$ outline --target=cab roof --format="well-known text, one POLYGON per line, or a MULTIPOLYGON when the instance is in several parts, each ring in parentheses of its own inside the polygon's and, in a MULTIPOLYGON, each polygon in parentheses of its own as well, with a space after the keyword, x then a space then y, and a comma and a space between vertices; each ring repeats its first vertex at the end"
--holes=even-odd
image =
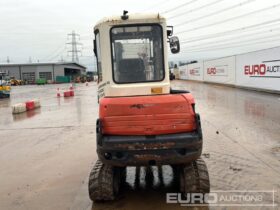
POLYGON ((102 19, 96 23, 95 28, 96 28, 101 25, 104 24, 112 25, 136 23, 154 23, 159 22, 157 23, 163 22, 167 21, 166 20, 163 16, 158 13, 139 13, 131 14, 127 13, 128 17, 127 21, 122 19, 122 14, 114 16, 108 17, 106 17, 102 19))

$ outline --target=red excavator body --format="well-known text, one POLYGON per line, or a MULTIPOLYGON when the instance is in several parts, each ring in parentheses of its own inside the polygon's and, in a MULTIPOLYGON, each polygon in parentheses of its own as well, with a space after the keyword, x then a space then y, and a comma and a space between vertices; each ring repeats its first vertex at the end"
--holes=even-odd
POLYGON ((97 150, 99 158, 106 164, 117 166, 137 165, 174 164, 182 164, 193 161, 201 155, 202 145, 202 135, 199 115, 195 113, 195 103, 191 94, 187 92, 181 91, 180 93, 148 96, 120 97, 113 97, 101 98, 100 103, 99 118, 97 122, 97 150))
POLYGON ((102 122, 103 128, 102 133, 108 135, 155 135, 170 134, 186 132, 191 132, 196 130, 195 113, 193 108, 194 106, 194 100, 191 94, 187 93, 188 94, 173 94, 149 96, 126 97, 110 98, 101 98, 100 103, 99 118, 102 122))

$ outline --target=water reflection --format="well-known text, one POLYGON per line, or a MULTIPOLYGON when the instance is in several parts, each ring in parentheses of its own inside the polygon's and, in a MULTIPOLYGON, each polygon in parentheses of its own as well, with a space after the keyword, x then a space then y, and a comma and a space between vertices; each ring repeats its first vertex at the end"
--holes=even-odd
POLYGON ((41 113, 41 109, 39 108, 37 109, 31 110, 23 113, 17 114, 13 114, 13 121, 16 122, 25 120, 33 117, 41 113))
POLYGON ((11 104, 10 98, 0 98, 0 108, 5 108, 10 106, 11 104))
POLYGON ((266 108, 264 104, 258 103, 253 100, 247 99, 245 99, 244 106, 244 108, 245 114, 253 116, 260 118, 263 118, 265 115, 266 108))
POLYGON ((215 111, 220 111, 220 108, 226 109, 235 113, 240 119, 241 116, 244 120, 251 121, 252 119, 273 120, 279 122, 280 117, 279 106, 280 102, 277 95, 273 94, 269 94, 246 90, 230 87, 211 84, 206 84, 189 81, 177 81, 173 83, 174 89, 178 89, 189 90, 193 95, 196 101, 198 109, 199 110, 204 107, 215 109, 215 111))

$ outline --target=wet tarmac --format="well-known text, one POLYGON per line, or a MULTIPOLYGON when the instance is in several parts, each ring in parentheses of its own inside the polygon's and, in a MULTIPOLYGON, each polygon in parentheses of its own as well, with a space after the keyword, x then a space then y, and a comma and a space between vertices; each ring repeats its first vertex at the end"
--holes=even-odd
MULTIPOLYGON (((183 207, 178 204, 166 204, 166 193, 179 191, 170 166, 156 167, 131 167, 127 169, 127 175, 119 199, 113 202, 99 203, 92 204, 88 197, 87 187, 88 175, 97 157, 95 153, 95 121, 98 115, 98 108, 96 92, 97 87, 95 83, 90 83, 90 85, 80 84, 75 87, 75 98, 56 98, 56 91, 57 87, 68 89, 70 84, 60 85, 32 86, 13 87, 11 99, 0 100, 0 210, 44 210, 63 209, 78 210, 101 209, 105 210, 114 209, 128 210, 133 209, 247 209, 250 207, 183 207), (19 102, 23 102, 33 98, 40 98, 42 107, 34 111, 12 116, 11 111, 11 105, 19 102)), ((171 83, 173 88, 189 90, 195 96, 197 105, 196 109, 201 114, 204 139, 203 157, 207 164, 209 170, 211 186, 211 191, 243 190, 266 191, 275 191, 275 201, 279 205, 275 207, 253 207, 249 209, 279 209, 280 198, 279 194, 280 188, 280 96, 258 92, 200 83, 181 81, 175 81, 171 83)), ((266 198, 268 202, 272 202, 271 198, 266 198)))

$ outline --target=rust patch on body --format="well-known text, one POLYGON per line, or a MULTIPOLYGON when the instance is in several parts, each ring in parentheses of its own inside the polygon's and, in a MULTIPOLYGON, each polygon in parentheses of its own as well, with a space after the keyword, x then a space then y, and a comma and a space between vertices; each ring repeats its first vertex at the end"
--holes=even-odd
POLYGON ((144 143, 128 144, 119 144, 115 146, 118 148, 132 150, 150 150, 165 149, 169 149, 174 146, 175 146, 175 142, 168 142, 166 143, 144 143))
POLYGON ((130 106, 130 108, 134 108, 141 109, 149 107, 155 106, 155 104, 134 104, 130 106))
POLYGON ((134 104, 129 107, 131 108, 133 108, 142 109, 146 107, 142 104, 134 104))
POLYGON ((162 158, 160 156, 156 155, 147 154, 144 154, 140 155, 134 155, 135 158, 142 161, 157 160, 161 160, 162 158))

